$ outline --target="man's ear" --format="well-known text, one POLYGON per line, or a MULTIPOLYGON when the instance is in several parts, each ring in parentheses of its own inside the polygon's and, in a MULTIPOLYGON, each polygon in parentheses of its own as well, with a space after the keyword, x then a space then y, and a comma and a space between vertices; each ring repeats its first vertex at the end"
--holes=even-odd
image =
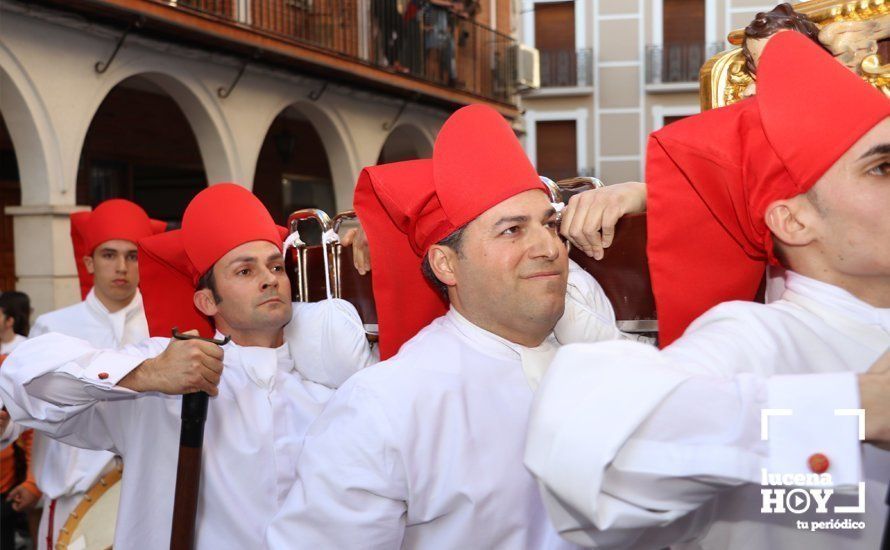
POLYGON ((203 314, 208 317, 212 317, 217 314, 219 310, 216 302, 210 289, 204 289, 198 290, 194 293, 193 300, 195 307, 203 314))
POLYGON ((89 274, 94 274, 94 264, 92 256, 83 256, 82 260, 89 274))
POLYGON ((816 238, 816 225, 818 214, 813 206, 807 199, 804 193, 795 197, 775 201, 768 206, 765 213, 765 221, 769 229, 776 239, 787 246, 805 246, 813 242, 816 238))
POLYGON ((431 270, 440 281, 447 286, 451 287, 457 285, 456 270, 457 255, 454 250, 447 246, 441 245, 432 245, 427 253, 431 270))

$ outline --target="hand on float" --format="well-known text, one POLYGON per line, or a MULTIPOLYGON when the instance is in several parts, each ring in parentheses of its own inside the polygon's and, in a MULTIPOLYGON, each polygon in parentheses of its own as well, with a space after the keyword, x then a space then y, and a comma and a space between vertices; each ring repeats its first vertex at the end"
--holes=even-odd
POLYGON ((360 225, 358 228, 354 228, 347 231, 341 239, 342 246, 353 246, 353 262, 356 269, 362 276, 371 270, 369 246, 366 235, 360 225))
POLYGON ((646 184, 641 182, 626 182, 581 192, 571 197, 562 215, 560 233, 589 256, 599 260, 603 258, 605 248, 611 246, 617 221, 623 216, 628 214, 646 212, 646 184))
MULTIPOLYGON (((202 391, 216 397, 223 368, 223 351, 220 346, 206 341, 194 339, 190 340, 171 339, 166 349, 157 357, 144 361, 120 381, 118 385, 139 392, 156 391, 171 395, 192 393, 202 391)), ((198 335, 197 331, 192 330, 184 333, 186 335, 198 335)))
POLYGON ((12 509, 17 512, 21 512, 29 510, 35 507, 40 497, 28 489, 27 490, 22 483, 11 490, 7 496, 7 501, 10 502, 12 509))
POLYGON ((866 373, 859 375, 860 406, 865 410, 865 437, 867 442, 885 450, 890 450, 890 349, 874 363, 866 373))

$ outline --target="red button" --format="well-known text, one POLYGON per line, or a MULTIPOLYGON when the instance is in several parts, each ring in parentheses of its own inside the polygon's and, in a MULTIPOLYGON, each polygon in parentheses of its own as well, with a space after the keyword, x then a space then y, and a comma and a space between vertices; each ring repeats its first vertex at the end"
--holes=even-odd
POLYGON ((110 375, 106 372, 102 372, 98 374, 98 378, 102 380, 104 380, 108 378, 109 376, 110 375))
POLYGON ((808 458, 808 464, 811 471, 815 473, 820 474, 825 473, 829 469, 830 463, 829 459, 824 454, 820 453, 815 453, 808 458))

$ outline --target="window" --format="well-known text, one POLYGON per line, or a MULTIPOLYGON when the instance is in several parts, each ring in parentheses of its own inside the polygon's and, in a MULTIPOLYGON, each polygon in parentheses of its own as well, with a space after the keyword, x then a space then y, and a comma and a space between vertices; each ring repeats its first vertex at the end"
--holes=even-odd
POLYGON ((576 120, 557 120, 555 121, 539 121, 535 123, 537 169, 539 174, 555 180, 578 176, 576 120))
POLYGON ((575 2, 548 2, 535 4, 534 12, 535 46, 540 52, 541 87, 564 86, 578 86, 575 26, 575 2))

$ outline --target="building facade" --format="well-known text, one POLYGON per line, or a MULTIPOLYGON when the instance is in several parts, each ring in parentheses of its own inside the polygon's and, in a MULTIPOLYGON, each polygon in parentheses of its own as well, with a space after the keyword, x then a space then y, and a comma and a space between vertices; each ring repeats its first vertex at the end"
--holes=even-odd
POLYGON ((699 112, 698 71, 702 64, 714 54, 729 47, 726 37, 733 30, 743 28, 760 12, 770 10, 778 3, 756 0, 522 0, 521 40, 541 51, 541 88, 521 94, 526 128, 525 146, 529 155, 537 164, 539 172, 561 178, 575 174, 595 175, 607 183, 643 180, 647 134, 673 121, 699 112))
POLYGON ((335 212, 352 208, 352 189, 363 166, 429 156, 436 131, 453 110, 469 103, 486 102, 514 121, 519 115, 511 62, 515 47, 516 16, 511 0, 296 0, 94 0, 29 2, 0 0, 0 290, 16 288, 30 294, 36 314, 79 300, 68 223, 69 214, 115 196, 133 199, 151 215, 176 226, 188 201, 207 184, 232 181, 255 191, 282 225, 291 210, 312 206, 335 212))

